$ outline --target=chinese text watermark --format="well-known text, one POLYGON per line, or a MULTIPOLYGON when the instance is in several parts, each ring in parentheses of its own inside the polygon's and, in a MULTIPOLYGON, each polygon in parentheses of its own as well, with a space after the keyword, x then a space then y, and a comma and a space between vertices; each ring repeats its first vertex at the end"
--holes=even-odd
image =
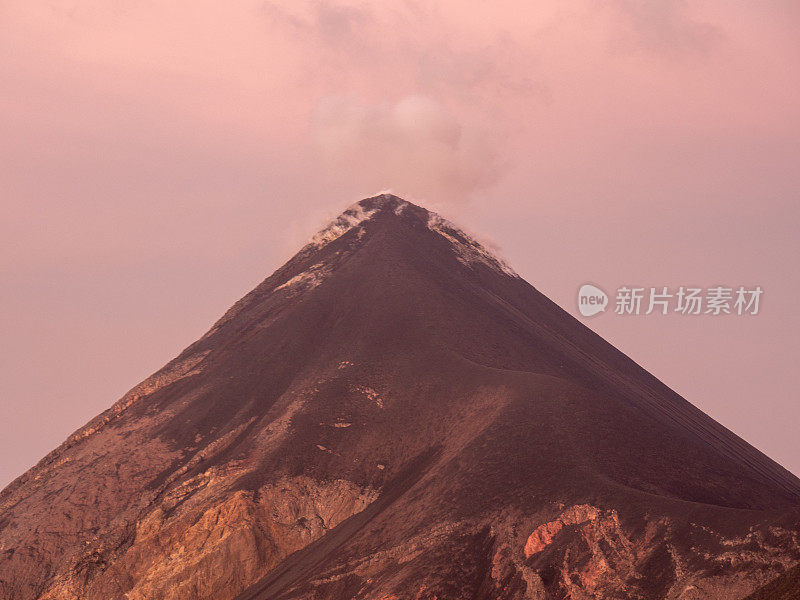
MULTIPOLYGON (((744 286, 730 287, 719 285, 706 288, 683 286, 677 288, 621 286, 617 289, 614 304, 614 313, 618 315, 641 315, 677 313, 683 315, 758 315, 760 308, 760 301, 764 290, 759 286, 748 288, 744 286)), ((602 289, 592 284, 584 284, 578 291, 578 306, 580 314, 589 317, 605 311, 609 303, 609 297, 602 289)))

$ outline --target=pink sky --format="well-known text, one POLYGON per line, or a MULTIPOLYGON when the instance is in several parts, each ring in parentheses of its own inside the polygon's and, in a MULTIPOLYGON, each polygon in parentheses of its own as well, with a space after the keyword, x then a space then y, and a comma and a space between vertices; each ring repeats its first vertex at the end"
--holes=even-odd
POLYGON ((288 258, 310 234, 353 201, 384 189, 428 206, 497 243, 519 274, 574 314, 576 289, 588 280, 604 286, 760 285, 766 290, 758 317, 598 316, 587 323, 690 401, 800 475, 800 403, 797 395, 800 181, 800 14, 796 0, 564 0, 549 2, 325 2, 86 0, 6 0, 0 4, 0 205, 0 486, 4 485, 204 332, 226 308, 288 258))

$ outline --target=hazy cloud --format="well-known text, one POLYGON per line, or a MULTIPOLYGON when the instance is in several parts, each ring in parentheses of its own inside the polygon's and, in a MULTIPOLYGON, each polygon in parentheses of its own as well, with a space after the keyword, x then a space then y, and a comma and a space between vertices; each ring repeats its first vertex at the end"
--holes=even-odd
POLYGON ((313 0, 304 4, 298 3, 290 9, 285 6, 275 2, 264 2, 263 11, 275 24, 289 25, 294 28, 310 33, 318 33, 330 42, 338 44, 346 41, 349 37, 359 35, 362 29, 372 21, 372 16, 367 6, 313 0))
POLYGON ((536 59, 507 33, 474 25, 456 25, 442 8, 408 2, 363 4, 339 0, 300 0, 288 5, 268 1, 262 7, 272 26, 280 28, 309 55, 315 75, 324 79, 330 87, 360 86, 350 77, 354 69, 377 80, 391 73, 400 89, 413 90, 431 95, 459 93, 473 105, 497 104, 511 96, 518 98, 542 96, 547 90, 533 67, 536 59))
POLYGON ((312 128, 314 140, 328 177, 340 181, 344 179, 367 190, 388 188, 400 190, 411 197, 444 202, 464 202, 476 191, 495 183, 500 173, 500 166, 487 142, 465 131, 456 119, 441 105, 429 97, 410 94, 393 103, 371 105, 348 97, 327 96, 320 101, 312 117, 312 128))
POLYGON ((679 55, 708 51, 725 36, 720 28, 698 18, 687 0, 613 0, 607 5, 620 18, 611 47, 618 50, 641 50, 666 55, 679 55))

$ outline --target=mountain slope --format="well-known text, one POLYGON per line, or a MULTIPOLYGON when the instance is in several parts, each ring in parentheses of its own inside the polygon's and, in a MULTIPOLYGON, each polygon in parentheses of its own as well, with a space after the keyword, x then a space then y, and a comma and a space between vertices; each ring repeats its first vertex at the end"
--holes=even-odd
POLYGON ((800 559, 800 480, 699 411, 541 295, 477 243, 440 217, 391 195, 383 195, 354 204, 287 263, 236 304, 200 340, 78 432, 0 494, 0 597, 64 599, 391 598, 735 598, 744 596, 800 559))
POLYGON ((752 594, 748 596, 745 600, 800 600, 800 563, 752 594))

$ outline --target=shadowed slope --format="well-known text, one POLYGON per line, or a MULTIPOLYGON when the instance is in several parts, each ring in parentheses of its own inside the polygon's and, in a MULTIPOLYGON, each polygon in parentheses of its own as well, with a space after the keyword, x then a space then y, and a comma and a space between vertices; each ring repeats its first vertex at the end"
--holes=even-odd
POLYGON ((745 600, 800 600, 800 565, 797 565, 744 599, 745 600))

